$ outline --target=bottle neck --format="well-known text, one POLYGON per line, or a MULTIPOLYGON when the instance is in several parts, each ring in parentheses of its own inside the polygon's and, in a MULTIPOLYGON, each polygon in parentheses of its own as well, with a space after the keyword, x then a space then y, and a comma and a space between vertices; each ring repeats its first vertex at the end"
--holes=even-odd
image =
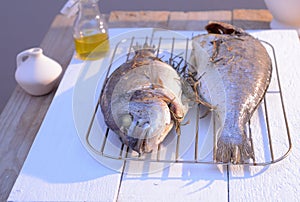
POLYGON ((99 15, 100 17, 100 11, 98 7, 97 2, 96 0, 80 0, 79 3, 79 15, 82 14, 80 15, 90 16, 90 15, 95 17, 95 15, 99 15))
POLYGON ((106 19, 103 19, 99 10, 99 8, 95 0, 80 0, 79 3, 79 12, 77 17, 74 23, 73 30, 73 34, 74 38, 81 38, 85 36, 89 36, 94 35, 100 33, 107 33, 107 26, 105 20, 106 19))

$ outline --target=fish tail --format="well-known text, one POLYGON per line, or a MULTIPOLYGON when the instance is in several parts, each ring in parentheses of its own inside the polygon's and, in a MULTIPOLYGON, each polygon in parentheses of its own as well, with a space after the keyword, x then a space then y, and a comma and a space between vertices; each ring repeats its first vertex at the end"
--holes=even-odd
POLYGON ((227 136, 220 136, 220 137, 217 142, 217 146, 216 153, 215 157, 217 162, 228 163, 239 164, 247 162, 250 158, 254 159, 254 154, 252 145, 250 139, 245 136, 247 135, 245 135, 235 139, 234 138, 227 136))

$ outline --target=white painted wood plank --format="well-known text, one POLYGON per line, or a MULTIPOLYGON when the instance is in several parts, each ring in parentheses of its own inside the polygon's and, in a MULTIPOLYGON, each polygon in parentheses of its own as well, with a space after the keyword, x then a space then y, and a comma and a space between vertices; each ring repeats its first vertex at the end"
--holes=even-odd
MULTIPOLYGON (((87 200, 94 201, 113 201, 117 198, 117 193, 121 176, 121 173, 110 169, 97 162, 91 157, 83 146, 78 137, 73 118, 73 109, 72 107, 74 86, 82 68, 82 62, 73 58, 69 66, 66 71, 55 96, 32 146, 20 173, 8 199, 10 201, 83 201, 87 200)), ((111 29, 109 35, 114 36, 121 32, 128 31, 123 29, 111 29)))
MULTIPOLYGON (((51 105, 44 121, 8 200, 17 201, 56 201, 60 200, 71 201, 95 200, 112 201, 118 197, 118 201, 188 201, 211 200, 220 201, 226 200, 228 196, 227 183, 227 173, 225 168, 210 165, 178 164, 162 166, 157 163, 145 164, 141 162, 126 162, 126 171, 136 170, 145 174, 124 174, 119 196, 117 196, 121 174, 109 169, 95 161, 82 146, 77 136, 72 119, 72 88, 79 72, 75 62, 73 68, 69 68, 66 73, 69 79, 63 81, 51 105), (57 116, 58 112, 63 116, 57 116), (149 173, 154 170, 158 172, 149 173)), ((279 65, 290 69, 280 69, 281 81, 283 81, 283 92, 294 145, 293 153, 285 160, 274 165, 266 167, 251 167, 235 168, 231 170, 230 191, 230 197, 232 201, 240 200, 283 199, 288 194, 292 200, 300 197, 297 191, 299 187, 299 170, 296 165, 299 158, 299 141, 294 135, 300 129, 298 107, 295 103, 299 103, 299 97, 292 89, 298 89, 297 79, 300 74, 296 67, 299 67, 299 45, 294 44, 297 36, 292 32, 283 32, 279 35, 274 30, 273 33, 259 33, 267 39, 274 37, 274 43, 280 44, 282 40, 286 42, 280 52, 286 57, 279 61, 279 65)))
MULTIPOLYGON (((221 166, 220 170, 217 166, 211 165, 187 164, 174 164, 162 170, 152 173, 147 173, 148 167, 141 162, 130 162, 125 166, 135 169, 143 168, 145 172, 143 175, 135 175, 125 174, 123 177, 118 198, 118 201, 131 201, 135 202, 146 201, 222 201, 227 200, 228 193, 227 186, 227 172, 221 166)), ((156 166, 153 164, 152 168, 156 166)))
MULTIPOLYGON (((82 62, 75 59, 73 59, 67 70, 44 120, 16 182, 9 196, 8 200, 15 201, 80 201, 88 200, 97 201, 114 201, 117 195, 121 174, 108 168, 111 164, 107 164, 103 165, 95 161, 88 153, 79 140, 73 120, 72 104, 74 85, 80 73, 82 62)), ((120 33, 130 31, 135 29, 110 29, 110 37, 116 36, 120 33)))
POLYGON ((8 200, 15 201, 83 201, 87 199, 94 200, 112 201, 116 197, 120 179, 120 174, 103 166, 95 161, 87 152, 80 143, 73 121, 72 104, 72 93, 75 80, 70 78, 77 78, 80 68, 80 64, 70 65, 53 101, 49 109, 24 165, 10 195, 8 200))
MULTIPOLYGON (((230 201, 299 201, 300 195, 300 172, 299 168, 300 150, 300 140, 298 136, 300 128, 299 119, 300 121, 300 94, 297 92, 300 87, 299 77, 300 73, 299 69, 300 65, 300 47, 298 35, 295 31, 274 31, 253 33, 257 36, 272 43, 276 50, 277 59, 280 79, 282 86, 282 91, 288 119, 293 146, 292 153, 285 159, 277 163, 265 167, 231 166, 229 182, 229 195, 230 201)), ((273 138, 273 144, 275 148, 274 155, 277 156, 281 155, 287 146, 287 141, 279 137, 284 137, 282 126, 282 122, 277 119, 271 119, 270 123, 272 131, 276 137, 273 138)), ((270 113, 274 115, 279 114, 280 107, 274 103, 272 105, 272 93, 267 100, 271 105, 269 109, 270 113)))
MULTIPOLYGON (((227 175, 227 171, 226 167, 213 165, 209 165, 189 163, 167 163, 126 161, 125 167, 125 171, 119 191, 118 201, 208 201, 222 201, 227 200, 228 196, 227 175)), ((181 130, 180 141, 178 153, 178 160, 194 161, 195 157, 195 144, 196 124, 197 108, 192 108, 183 122, 191 121, 188 125, 182 125, 181 130)), ((177 140, 176 135, 169 134, 162 146, 162 150, 160 153, 160 159, 174 161, 176 157, 175 151, 177 144, 177 140)), ((212 144, 211 139, 201 136, 199 139, 199 147, 197 160, 204 160, 208 155, 212 155, 212 144), (209 148, 203 145, 203 140, 210 144, 209 148)), ((200 135, 207 135, 208 128, 199 126, 200 135)), ((180 32, 187 36, 191 36, 193 32, 180 32)), ((182 41, 181 48, 186 46, 186 42, 182 41)), ((184 52, 183 48, 177 52, 184 52)), ((169 49, 165 44, 164 49, 169 49)), ((212 161, 212 157, 210 157, 209 161, 212 161)))

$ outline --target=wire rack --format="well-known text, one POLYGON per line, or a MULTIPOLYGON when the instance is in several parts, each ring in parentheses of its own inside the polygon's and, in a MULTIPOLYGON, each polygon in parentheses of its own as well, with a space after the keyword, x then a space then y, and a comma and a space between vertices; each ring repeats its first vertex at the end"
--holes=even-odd
MULTIPOLYGON (((221 163, 215 161, 215 147, 217 139, 216 134, 215 115, 213 111, 206 116, 199 118, 205 113, 205 109, 200 106, 195 106, 190 110, 185 119, 179 133, 171 131, 165 139, 155 150, 150 153, 140 155, 122 143, 117 135, 108 128, 103 129, 104 122, 103 117, 98 100, 94 110, 94 113, 87 131, 85 140, 92 152, 103 157, 120 160, 133 161, 141 161, 171 163, 221 164, 226 165, 232 163, 221 163), (94 132, 92 129, 96 123, 102 127, 101 131, 94 132)), ((255 157, 247 162, 241 163, 244 165, 263 166, 278 162, 287 157, 291 150, 292 146, 291 140, 279 78, 275 51, 272 45, 265 41, 260 41, 266 48, 273 62, 273 70, 271 82, 268 90, 261 104, 253 115, 246 127, 246 133, 251 142, 255 157), (276 113, 273 112, 272 108, 277 108, 276 113)), ((184 62, 180 65, 186 65, 191 51, 191 40, 188 38, 163 38, 143 37, 139 38, 133 37, 117 42, 112 49, 109 61, 108 69, 104 79, 104 82, 109 76, 118 66, 131 58, 133 54, 132 48, 136 43, 141 44, 146 43, 155 46, 157 50, 156 56, 169 63, 175 63, 177 58, 184 58, 184 62), (124 53, 121 56, 117 53, 124 53)), ((99 82, 98 90, 95 100, 99 99, 99 95, 104 83, 99 82)))

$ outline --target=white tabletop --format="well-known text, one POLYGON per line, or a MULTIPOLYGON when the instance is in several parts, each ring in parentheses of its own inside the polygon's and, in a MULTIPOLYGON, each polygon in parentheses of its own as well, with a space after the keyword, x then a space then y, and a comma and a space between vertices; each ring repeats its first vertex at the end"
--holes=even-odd
MULTIPOLYGON (((259 38, 269 42, 274 46, 276 53, 282 90, 293 146, 292 153, 285 159, 279 162, 265 167, 245 166, 230 166, 228 171, 226 166, 195 164, 174 164, 158 172, 133 175, 113 170, 98 162, 88 153, 81 143, 74 124, 72 107, 74 86, 82 68, 82 61, 73 58, 67 69, 29 153, 27 158, 8 199, 10 201, 139 201, 224 201, 228 200, 233 201, 297 201, 300 197, 300 172, 299 168, 300 152, 300 140, 297 135, 300 130, 300 94, 298 93, 300 72, 300 46, 298 42, 298 34, 294 31, 256 31, 252 33, 259 38)), ((124 170, 143 166, 142 162, 131 162, 125 164, 126 168, 124 170)), ((127 30, 125 29, 110 29, 110 37, 127 30)), ((192 32, 183 32, 190 37, 192 32)), ((276 107, 272 111, 276 113, 276 107)))

